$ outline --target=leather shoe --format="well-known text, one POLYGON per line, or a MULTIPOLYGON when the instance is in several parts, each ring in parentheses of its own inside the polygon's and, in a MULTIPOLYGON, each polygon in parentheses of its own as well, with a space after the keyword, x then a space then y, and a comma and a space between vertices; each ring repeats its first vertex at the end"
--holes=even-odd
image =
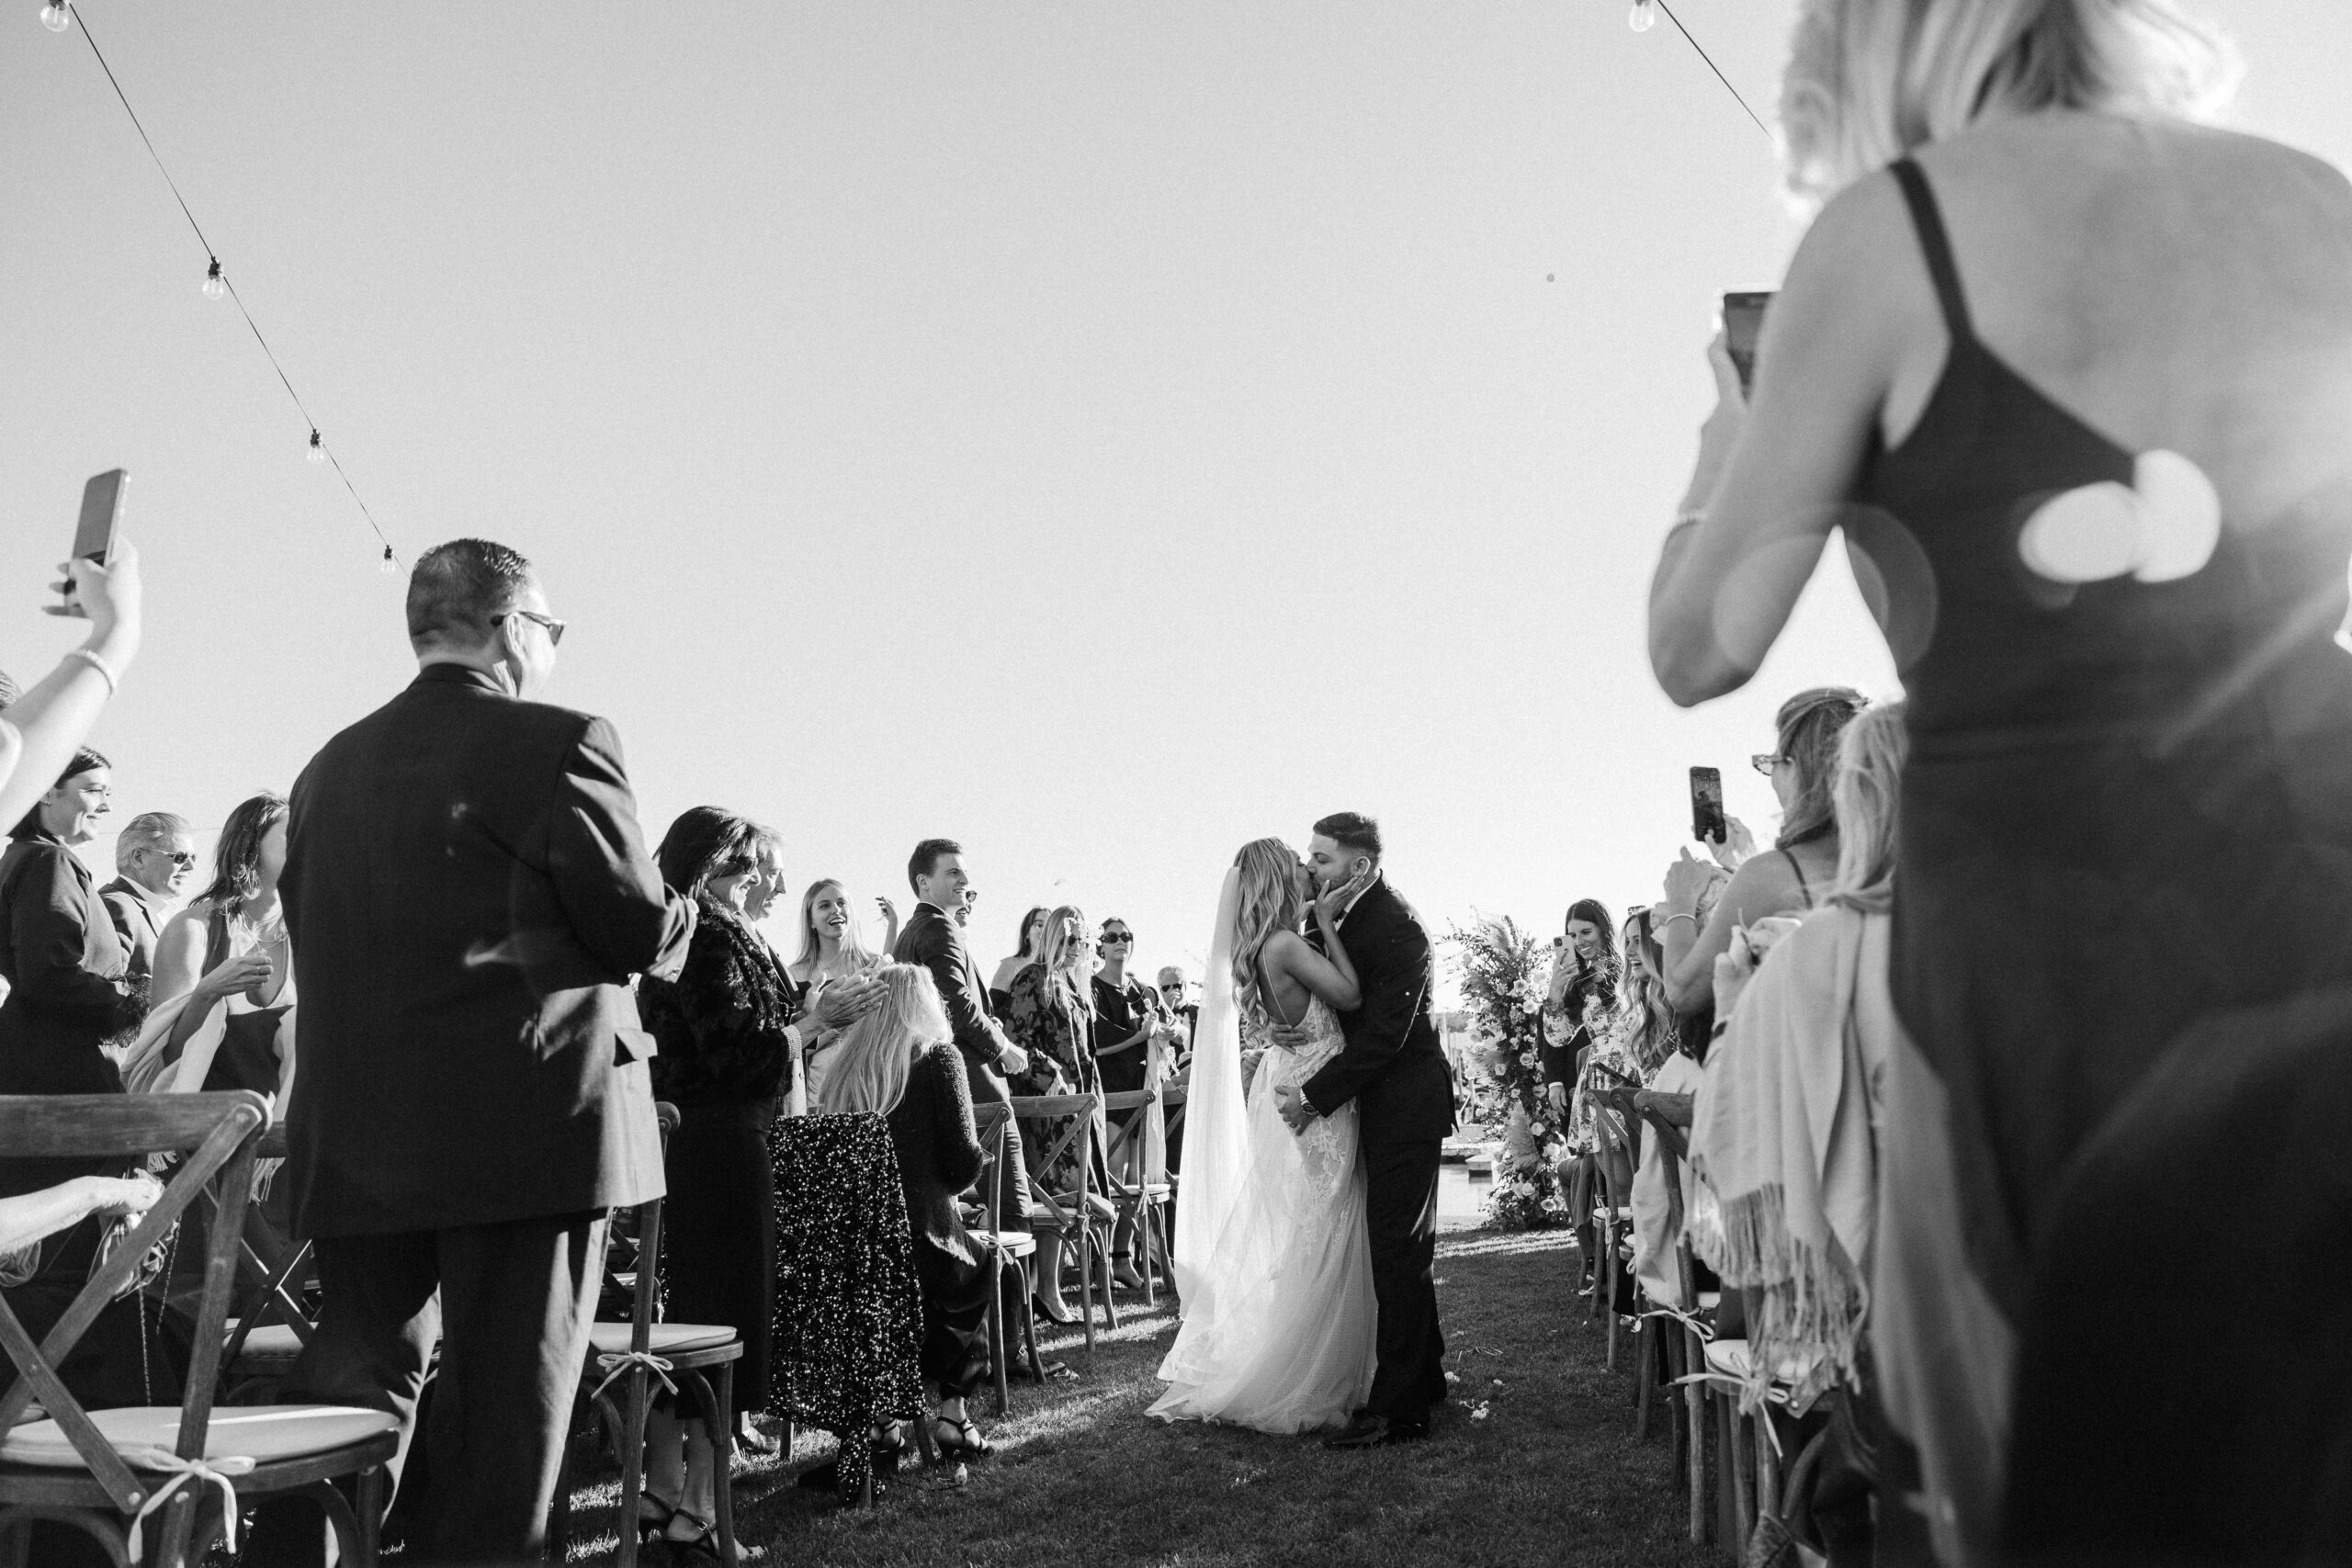
POLYGON ((1368 1414, 1357 1419, 1344 1431, 1324 1440, 1323 1448, 1336 1450, 1361 1450, 1424 1440, 1429 1436, 1426 1423, 1397 1423, 1379 1416, 1368 1414))

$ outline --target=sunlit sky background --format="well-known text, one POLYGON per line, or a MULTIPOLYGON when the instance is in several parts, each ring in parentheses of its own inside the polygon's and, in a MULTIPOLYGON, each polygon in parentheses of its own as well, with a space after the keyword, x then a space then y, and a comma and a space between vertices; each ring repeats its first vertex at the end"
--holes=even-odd
MULTIPOLYGON (((1770 789, 1746 767, 1782 695, 1826 680, 1887 692, 1893 672, 1836 555, 1749 691, 1687 715, 1657 694, 1642 649, 1645 587, 1713 391, 1700 357, 1720 291, 1772 286, 1800 230, 1777 194, 1773 150, 1670 27, 1629 32, 1624 0, 1478 4, 1047 4, 190 6, 95 0, 82 10, 295 384, 403 557, 460 533, 497 536, 535 558, 570 632, 551 699, 610 716, 623 732, 650 841, 682 807, 719 803, 781 826, 794 893, 822 874, 899 897, 915 839, 957 836, 980 888, 975 947, 992 964, 1025 905, 1067 900, 1135 922, 1141 963, 1199 965, 1221 872, 1240 842, 1352 807, 1383 819, 1393 878, 1436 928, 1486 910, 1554 929, 1575 897, 1645 902, 1688 828, 1686 767, 1721 766, 1736 813, 1770 834, 1770 789)), ((206 260, 80 37, 42 31, 36 0, 12 0, 0 36, 0 668, 38 676, 74 636, 36 614, 89 473, 124 465, 153 609, 147 649, 96 739, 117 760, 118 812, 175 807, 209 829, 253 789, 288 786, 317 746, 409 678, 397 581, 332 471, 301 460, 308 432, 232 307, 199 296, 206 260)), ((2240 123, 2352 163, 2352 7, 2307 0, 2205 0, 2250 60, 2240 123)), ((1789 0, 1680 0, 1679 14, 1769 119, 1792 8, 1789 0)))

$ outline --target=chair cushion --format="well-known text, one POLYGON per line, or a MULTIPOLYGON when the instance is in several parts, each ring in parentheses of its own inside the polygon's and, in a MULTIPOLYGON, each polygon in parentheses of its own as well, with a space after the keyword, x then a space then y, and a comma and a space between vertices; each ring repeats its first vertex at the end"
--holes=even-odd
POLYGON ((1697 1294, 1699 1310, 1703 1313, 1711 1313, 1720 1308, 1723 1294, 1717 1291, 1699 1291, 1697 1294))
MULTIPOLYGON (((363 1408, 311 1404, 216 1406, 207 1430, 205 1458, 241 1457, 266 1462, 331 1451, 396 1429, 392 1415, 363 1408)), ((92 1421, 117 1450, 125 1455, 152 1447, 170 1453, 175 1447, 181 1417, 179 1406, 112 1408, 88 1412, 92 1421)), ((84 1469, 84 1461, 56 1421, 46 1420, 12 1428, 0 1442, 0 1461, 55 1468, 84 1469)))
POLYGON ((971 1228, 966 1233, 974 1242, 984 1248, 993 1244, 1007 1257, 1024 1257, 1034 1254, 1036 1245, 1035 1236, 1029 1233, 1013 1231, 996 1233, 979 1228, 971 1228))
POLYGON ((271 1361, 289 1360, 298 1356, 304 1346, 292 1327, 284 1324, 273 1323, 256 1326, 246 1338, 240 1358, 271 1361))
POLYGON ((1705 1355, 1709 1371, 1722 1373, 1743 1380, 1747 1376, 1751 1363, 1747 1342, 1744 1339, 1716 1339, 1706 1343, 1705 1355))
MULTIPOLYGON (((650 1352, 657 1355, 717 1348, 735 1340, 737 1331, 729 1325, 658 1323, 650 1325, 648 1346, 650 1352)), ((592 1356, 625 1352, 631 1348, 632 1325, 628 1323, 597 1322, 592 1325, 592 1356)), ((592 1359, 586 1371, 594 1374, 597 1371, 592 1359)))

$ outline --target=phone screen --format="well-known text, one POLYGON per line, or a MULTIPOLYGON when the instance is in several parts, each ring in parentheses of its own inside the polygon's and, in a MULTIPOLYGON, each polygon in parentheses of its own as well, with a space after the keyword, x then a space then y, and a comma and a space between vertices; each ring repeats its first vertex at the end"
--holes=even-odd
POLYGON ((1723 296, 1722 312, 1727 351, 1738 373, 1743 394, 1752 393, 1758 344, 1765 314, 1773 296, 1771 292, 1737 292, 1723 296))
POLYGON ((89 559, 104 565, 110 558, 127 481, 127 470, 117 468, 94 476, 87 481, 72 553, 73 558, 89 559))
POLYGON ((1702 842, 1721 842, 1728 839, 1720 772, 1713 767, 1694 767, 1690 770, 1693 836, 1702 842))

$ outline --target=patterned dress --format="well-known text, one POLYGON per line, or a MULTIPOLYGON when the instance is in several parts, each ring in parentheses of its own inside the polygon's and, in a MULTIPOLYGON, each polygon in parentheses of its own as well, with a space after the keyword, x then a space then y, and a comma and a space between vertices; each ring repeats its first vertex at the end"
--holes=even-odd
MULTIPOLYGON (((1037 1096, 1098 1092, 1101 1087, 1091 1043, 1091 1010, 1078 982, 1067 974, 1049 978, 1044 965, 1034 963, 1015 975, 1010 988, 1011 1009, 1004 1021, 1008 1037, 1029 1055, 1026 1069, 1012 1077, 1012 1086, 1016 1095, 1037 1096)), ((1046 1190, 1059 1195, 1076 1191, 1078 1185, 1077 1145, 1075 1142, 1048 1166, 1031 1165, 1032 1179, 1046 1190)), ((1024 1149, 1037 1159, 1058 1142, 1072 1122, 1067 1118, 1024 1131, 1024 1149)), ((1099 1193, 1107 1185, 1099 1168, 1091 1183, 1099 1193)))

